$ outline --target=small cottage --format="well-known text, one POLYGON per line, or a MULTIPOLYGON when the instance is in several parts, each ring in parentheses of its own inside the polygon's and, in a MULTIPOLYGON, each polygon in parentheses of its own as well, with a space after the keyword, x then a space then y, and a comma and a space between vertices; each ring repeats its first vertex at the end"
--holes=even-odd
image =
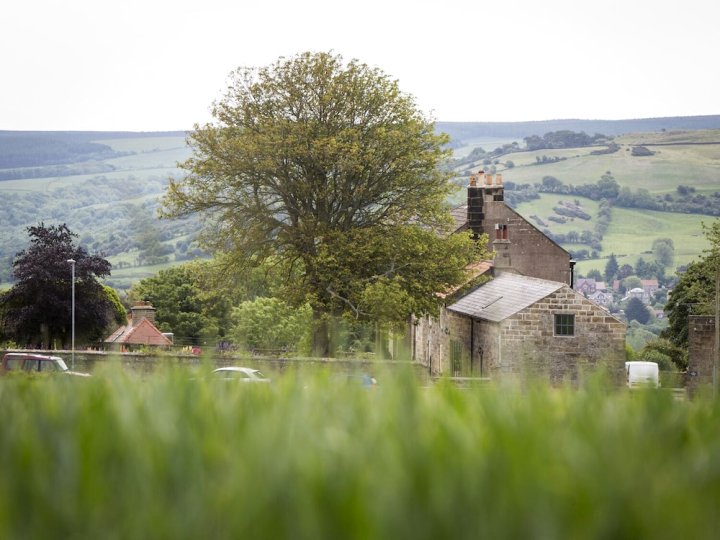
POLYGON ((468 189, 468 203, 454 210, 454 217, 459 221, 463 211, 467 216, 466 224, 458 223, 457 231, 470 230, 474 236, 489 234, 495 259, 484 267, 485 282, 474 288, 461 290, 460 296, 449 295, 438 318, 414 318, 411 334, 413 360, 423 365, 434 375, 495 377, 528 372, 542 374, 554 382, 568 379, 575 380, 583 369, 603 364, 620 373, 624 366, 626 325, 572 287, 574 263, 566 251, 505 204, 501 175, 472 175, 468 189))
POLYGON ((169 336, 161 332, 154 324, 156 310, 150 304, 142 303, 137 303, 131 309, 129 317, 128 324, 120 327, 111 335, 103 341, 108 348, 120 350, 130 350, 134 347, 144 346, 161 347, 170 347, 173 343, 169 336))

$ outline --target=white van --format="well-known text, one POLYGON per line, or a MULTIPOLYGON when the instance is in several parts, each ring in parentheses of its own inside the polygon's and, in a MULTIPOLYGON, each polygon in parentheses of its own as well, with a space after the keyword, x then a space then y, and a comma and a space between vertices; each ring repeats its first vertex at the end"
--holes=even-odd
POLYGON ((659 368, 657 363, 644 361, 629 361, 625 363, 627 386, 631 388, 643 386, 646 387, 658 388, 660 386, 659 381, 659 368))

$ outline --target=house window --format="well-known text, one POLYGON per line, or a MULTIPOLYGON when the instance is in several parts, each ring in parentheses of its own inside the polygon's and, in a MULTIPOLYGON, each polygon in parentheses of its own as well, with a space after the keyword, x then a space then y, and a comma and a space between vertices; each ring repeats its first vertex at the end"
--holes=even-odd
POLYGON ((575 336, 575 314, 555 314, 555 336, 575 336))

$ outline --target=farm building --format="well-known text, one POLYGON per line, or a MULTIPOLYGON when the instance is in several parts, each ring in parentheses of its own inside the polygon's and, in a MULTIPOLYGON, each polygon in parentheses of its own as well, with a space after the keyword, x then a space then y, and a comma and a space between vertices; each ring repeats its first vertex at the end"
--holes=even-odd
POLYGON ((413 321, 411 339, 414 360, 424 366, 434 375, 494 377, 523 372, 542 373, 553 381, 576 379, 582 369, 604 363, 620 373, 624 367, 626 325, 572 287, 573 263, 566 251, 505 204, 501 176, 471 176, 467 204, 454 211, 459 231, 470 230, 475 237, 485 233, 493 238, 494 261, 484 267, 487 281, 456 296, 450 295, 438 318, 418 318, 413 321), (465 223, 459 223, 462 213, 467 216, 465 223))

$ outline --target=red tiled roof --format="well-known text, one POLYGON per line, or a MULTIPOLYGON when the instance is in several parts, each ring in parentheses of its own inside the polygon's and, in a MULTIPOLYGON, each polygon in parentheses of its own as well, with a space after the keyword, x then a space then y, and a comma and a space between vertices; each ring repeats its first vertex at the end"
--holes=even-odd
POLYGON ((172 345, 172 341, 168 338, 147 319, 143 319, 134 326, 122 326, 104 341, 107 343, 131 344, 142 345, 167 346, 172 345))

